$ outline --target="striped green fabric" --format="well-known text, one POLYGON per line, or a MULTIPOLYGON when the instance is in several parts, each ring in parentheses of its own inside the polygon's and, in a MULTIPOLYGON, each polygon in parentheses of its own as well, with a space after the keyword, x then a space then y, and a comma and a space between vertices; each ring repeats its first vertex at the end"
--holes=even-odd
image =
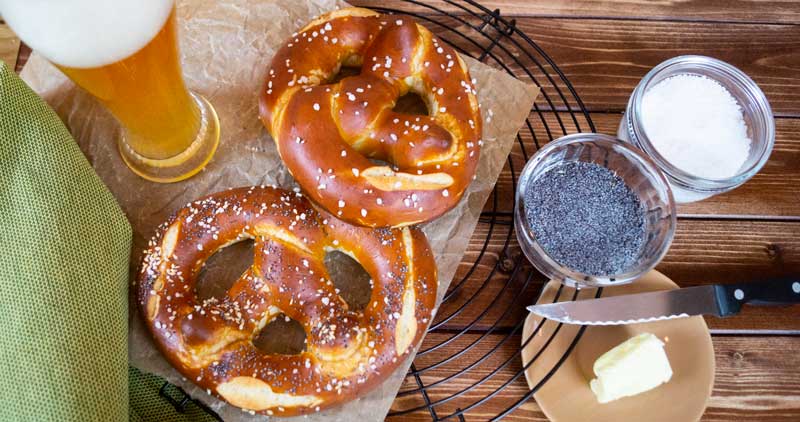
POLYGON ((127 350, 129 261, 132 230, 115 199, 102 183, 59 118, 12 70, 0 61, 0 381, 0 421, 148 421, 209 421, 214 420, 193 403, 187 404, 185 413, 180 413, 158 393, 164 380, 128 367, 127 350))

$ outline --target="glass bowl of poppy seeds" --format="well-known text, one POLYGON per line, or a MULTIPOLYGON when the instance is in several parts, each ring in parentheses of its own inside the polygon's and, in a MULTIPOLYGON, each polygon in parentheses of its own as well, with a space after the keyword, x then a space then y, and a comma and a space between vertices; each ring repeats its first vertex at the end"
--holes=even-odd
POLYGON ((574 287, 597 287, 630 283, 650 270, 664 257, 672 241, 676 225, 676 213, 673 195, 665 177, 651 160, 640 150, 610 136, 592 133, 580 133, 563 137, 547 144, 528 161, 520 176, 516 192, 515 227, 520 245, 527 258, 544 275, 574 287))

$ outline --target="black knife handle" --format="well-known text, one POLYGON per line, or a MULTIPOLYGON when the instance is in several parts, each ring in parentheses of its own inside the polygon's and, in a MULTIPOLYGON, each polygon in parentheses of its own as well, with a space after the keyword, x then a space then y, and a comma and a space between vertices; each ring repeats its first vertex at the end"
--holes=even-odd
POLYGON ((739 312, 743 304, 748 304, 762 306, 800 304, 800 277, 789 277, 760 282, 737 284, 715 285, 716 294, 721 316, 729 316, 739 312))

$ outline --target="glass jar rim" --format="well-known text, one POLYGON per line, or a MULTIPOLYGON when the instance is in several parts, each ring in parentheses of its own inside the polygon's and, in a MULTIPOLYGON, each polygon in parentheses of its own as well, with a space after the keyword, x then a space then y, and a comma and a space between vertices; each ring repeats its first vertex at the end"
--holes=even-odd
MULTIPOLYGON (((635 144, 647 153, 672 180, 685 187, 690 187, 695 190, 712 192, 732 189, 744 183, 757 173, 766 163, 773 148, 775 137, 775 130, 773 114, 765 94, 751 78, 735 66, 715 58, 699 55, 682 55, 663 61, 648 72, 639 83, 631 96, 625 118, 629 130, 633 131, 635 144), (753 164, 740 170, 736 175, 727 178, 715 179, 697 176, 673 165, 660 153, 650 141, 639 118, 642 114, 642 105, 644 96, 657 76, 677 65, 683 65, 712 68, 726 75, 729 81, 739 86, 753 97, 764 123, 766 144, 753 164)), ((687 68, 685 73, 691 74, 691 68, 687 68)))

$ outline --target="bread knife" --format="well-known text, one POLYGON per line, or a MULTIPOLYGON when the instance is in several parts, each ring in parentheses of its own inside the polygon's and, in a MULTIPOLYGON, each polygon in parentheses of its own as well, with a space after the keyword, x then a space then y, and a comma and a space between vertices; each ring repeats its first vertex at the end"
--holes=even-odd
POLYGON ((712 315, 718 317, 727 317, 738 313, 743 305, 783 305, 800 304, 800 277, 792 277, 759 282, 736 284, 708 285, 670 290, 626 295, 602 298, 534 305, 527 307, 529 311, 548 319, 568 324, 587 325, 621 325, 656 321, 700 315, 712 315))

